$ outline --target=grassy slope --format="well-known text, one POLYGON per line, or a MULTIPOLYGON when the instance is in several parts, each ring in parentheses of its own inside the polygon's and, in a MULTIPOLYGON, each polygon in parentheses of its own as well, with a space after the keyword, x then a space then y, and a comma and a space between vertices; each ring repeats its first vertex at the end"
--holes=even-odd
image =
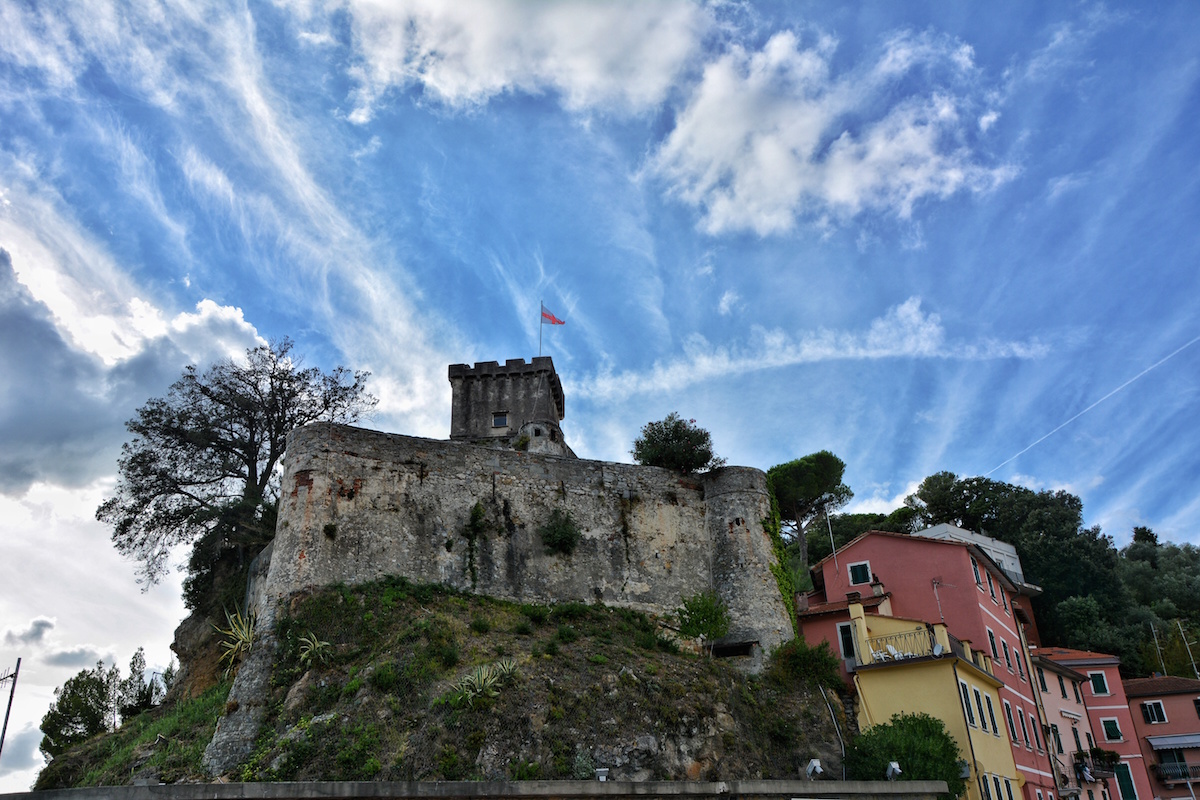
MULTIPOLYGON (((780 661, 762 677, 747 677, 723 662, 677 651, 648 616, 625 610, 571 603, 551 607, 518 605, 394 579, 353 587, 336 587, 293 598, 279 627, 280 644, 265 721, 254 757, 231 777, 235 780, 362 780, 547 779, 591 777, 593 767, 610 767, 614 779, 794 778, 811 756, 837 763, 836 734, 819 691, 800 676, 811 675, 811 662, 780 661), (477 666, 512 660, 517 673, 495 687, 496 696, 456 697, 455 687, 477 666), (305 639, 327 643, 305 658, 305 639)), ((116 734, 88 743, 87 769, 59 770, 57 760, 43 775, 38 787, 119 783, 162 762, 162 780, 202 779, 197 762, 223 704, 223 688, 202 697, 188 716, 210 714, 204 725, 193 725, 188 764, 164 761, 150 728, 132 720, 116 734), (103 768, 98 762, 101 749, 108 754, 103 768)), ((183 703, 176 710, 152 712, 167 720, 183 716, 183 703)), ((167 738, 185 739, 181 724, 167 738)))

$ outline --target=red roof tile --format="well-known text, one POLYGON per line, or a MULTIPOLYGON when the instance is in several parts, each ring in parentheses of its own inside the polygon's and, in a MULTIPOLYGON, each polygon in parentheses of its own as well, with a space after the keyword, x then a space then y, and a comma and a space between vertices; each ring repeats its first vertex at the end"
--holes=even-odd
POLYGON ((1149 678, 1131 679, 1122 681, 1127 697, 1135 697, 1175 694, 1200 694, 1200 680, 1171 676, 1158 676, 1149 678))

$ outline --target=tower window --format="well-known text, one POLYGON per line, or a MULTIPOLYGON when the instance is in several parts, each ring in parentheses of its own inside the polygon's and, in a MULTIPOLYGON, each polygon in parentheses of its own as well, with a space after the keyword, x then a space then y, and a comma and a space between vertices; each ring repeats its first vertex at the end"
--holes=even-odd
POLYGON ((508 423, 506 411, 502 411, 498 412, 493 412, 493 418, 492 427, 507 427, 508 423))

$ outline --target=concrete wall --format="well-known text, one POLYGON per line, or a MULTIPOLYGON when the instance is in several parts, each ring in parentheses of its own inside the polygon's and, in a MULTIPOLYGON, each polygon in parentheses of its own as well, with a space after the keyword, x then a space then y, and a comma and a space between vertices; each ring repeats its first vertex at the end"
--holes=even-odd
POLYGON ((320 423, 294 431, 289 438, 277 533, 263 597, 265 602, 301 589, 339 582, 358 583, 392 574, 516 601, 554 602, 574 600, 634 608, 656 614, 671 613, 685 596, 712 589, 726 601, 732 616, 731 632, 741 641, 757 641, 768 651, 792 636, 792 628, 770 568, 775 558, 761 521, 770 513, 764 472, 748 468, 726 468, 701 476, 684 476, 665 469, 483 448, 462 442, 429 440, 320 423), (569 511, 583 535, 573 555, 547 554, 537 531, 556 509, 569 511), (467 533, 471 511, 477 502, 485 510, 484 530, 472 540, 467 533))

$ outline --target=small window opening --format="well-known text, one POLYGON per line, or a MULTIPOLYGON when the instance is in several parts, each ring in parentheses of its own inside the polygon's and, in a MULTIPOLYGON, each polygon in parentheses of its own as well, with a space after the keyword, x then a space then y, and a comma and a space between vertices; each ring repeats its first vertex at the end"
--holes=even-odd
POLYGON ((493 412, 493 418, 492 427, 507 427, 508 423, 507 418, 507 412, 502 411, 500 412, 493 412))
POLYGON ((535 428, 534 431, 534 437, 538 437, 542 436, 542 430, 539 428, 535 428))
POLYGON ((714 645, 712 649, 712 657, 717 658, 743 657, 752 655, 752 653, 755 642, 751 641, 745 642, 737 642, 718 645, 714 645))

